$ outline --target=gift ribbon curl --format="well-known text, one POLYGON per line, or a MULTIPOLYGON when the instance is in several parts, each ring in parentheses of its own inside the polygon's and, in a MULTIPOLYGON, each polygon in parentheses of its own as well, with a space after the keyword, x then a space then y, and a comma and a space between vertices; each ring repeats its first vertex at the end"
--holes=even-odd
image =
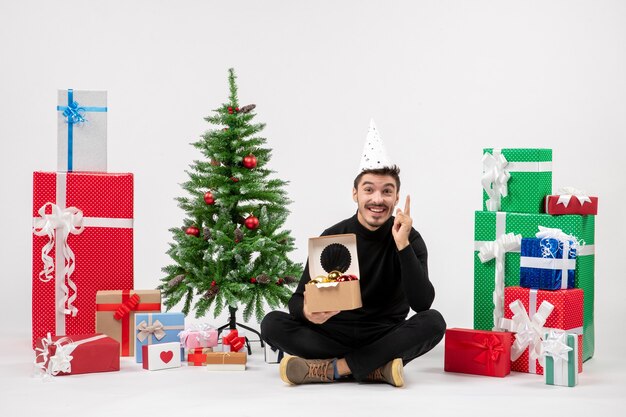
POLYGON ((498 325, 504 316, 504 295, 505 279, 504 275, 505 269, 505 253, 521 249, 521 234, 508 233, 500 236, 494 241, 485 242, 481 247, 478 254, 479 258, 483 263, 495 258, 495 288, 493 294, 494 311, 493 316, 494 330, 499 329, 498 325))
POLYGON ((564 233, 561 229, 539 226, 539 232, 535 233, 537 238, 541 239, 542 251, 542 257, 554 257, 552 249, 548 239, 553 239, 559 241, 559 247, 563 252, 563 258, 566 258, 570 255, 576 256, 576 251, 580 246, 585 244, 584 241, 578 240, 575 236, 564 233))
POLYGON ((36 236, 48 236, 48 241, 42 249, 43 270, 39 273, 39 277, 42 282, 49 282, 53 278, 52 274, 55 268, 54 261, 50 255, 50 251, 54 248, 57 240, 61 241, 65 270, 64 279, 62 285, 63 296, 57 308, 65 314, 75 316, 78 311, 76 307, 72 305, 77 296, 77 288, 75 283, 71 280, 71 276, 75 268, 75 255, 67 242, 70 234, 78 235, 84 230, 83 217, 83 212, 75 207, 71 207, 63 209, 53 203, 48 202, 41 207, 38 211, 39 217, 34 219, 33 232, 36 236), (72 296, 68 298, 68 286, 73 292, 72 296), (51 207, 51 214, 46 214, 46 208, 51 207), (67 285, 65 282, 65 277, 67 280, 67 285))
POLYGON ((71 363, 73 359, 72 352, 80 345, 108 337, 106 335, 100 334, 84 339, 75 342, 68 337, 60 337, 57 341, 53 341, 50 333, 47 333, 47 336, 41 339, 41 347, 35 347, 36 355, 34 365, 42 371, 45 377, 50 376, 55 376, 61 373, 71 373, 71 363), (55 353, 51 356, 49 351, 51 346, 55 346, 55 353))
POLYGON ((61 338, 56 341, 52 341, 51 335, 49 332, 46 337, 42 338, 42 346, 34 348, 37 354, 35 360, 35 366, 41 369, 41 371, 47 375, 55 376, 62 372, 65 373, 71 373, 71 362, 73 358, 71 355, 76 346, 69 338, 65 337, 61 338), (54 355, 49 356, 49 350, 51 346, 55 346, 56 348, 54 355))
POLYGON ((493 149, 493 154, 485 153, 482 158, 483 168, 483 173, 481 183, 489 198, 486 202, 486 207, 488 211, 499 211, 501 206, 501 197, 508 197, 508 188, 507 184, 510 178, 510 174, 507 169, 508 162, 499 149, 493 149))

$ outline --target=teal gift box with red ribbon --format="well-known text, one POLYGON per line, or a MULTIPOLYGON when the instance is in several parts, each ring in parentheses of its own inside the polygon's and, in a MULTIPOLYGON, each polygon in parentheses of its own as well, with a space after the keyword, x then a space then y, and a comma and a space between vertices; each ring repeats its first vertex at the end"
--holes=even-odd
POLYGON ((63 172, 81 171, 96 172, 107 172, 107 91, 86 91, 69 89, 67 90, 58 90, 57 108, 57 170, 63 172))
POLYGON ((513 333, 505 332, 452 328, 446 330, 445 336, 444 371, 449 372, 454 372, 497 377, 503 377, 509 374, 511 370, 511 362, 510 358, 513 333))

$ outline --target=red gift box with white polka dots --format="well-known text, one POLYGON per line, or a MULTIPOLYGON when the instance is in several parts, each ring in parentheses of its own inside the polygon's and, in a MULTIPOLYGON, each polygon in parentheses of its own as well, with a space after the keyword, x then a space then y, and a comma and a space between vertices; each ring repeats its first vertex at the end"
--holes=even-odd
POLYGON ((133 175, 129 173, 59 172, 35 172, 33 176, 33 230, 32 307, 32 334, 33 348, 36 340, 49 332, 58 335, 95 333, 96 291, 101 290, 133 290, 133 175))
MULTIPOLYGON (((579 372, 582 372, 583 362, 582 336, 584 295, 583 289, 568 289, 551 291, 547 290, 536 290, 520 287, 506 287, 504 297, 505 310, 504 315, 506 319, 510 319, 514 316, 509 304, 519 299, 530 318, 537 310, 543 301, 547 301, 555 307, 546 320, 543 328, 564 330, 578 335, 578 341, 580 348, 578 352, 579 372)), ((511 364, 511 371, 533 373, 529 366, 529 349, 527 348, 519 358, 511 364)), ((543 369, 538 360, 535 360, 535 373, 543 376, 543 369)))

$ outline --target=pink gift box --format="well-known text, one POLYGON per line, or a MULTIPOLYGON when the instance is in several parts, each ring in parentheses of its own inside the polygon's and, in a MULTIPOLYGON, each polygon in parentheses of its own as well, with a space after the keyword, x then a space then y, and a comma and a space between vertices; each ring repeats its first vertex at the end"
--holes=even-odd
POLYGON ((214 347, 218 345, 218 333, 216 329, 207 325, 201 325, 197 326, 193 326, 179 333, 181 345, 187 349, 214 347))

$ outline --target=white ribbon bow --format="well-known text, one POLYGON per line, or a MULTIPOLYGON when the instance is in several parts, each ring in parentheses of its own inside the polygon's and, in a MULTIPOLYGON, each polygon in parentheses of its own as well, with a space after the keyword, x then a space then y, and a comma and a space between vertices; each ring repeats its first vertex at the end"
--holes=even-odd
POLYGON ((545 330, 543 326, 554 308, 552 304, 544 300, 531 320, 519 299, 512 302, 509 306, 513 314, 512 319, 502 319, 500 323, 502 328, 516 333, 515 341, 511 349, 511 361, 515 361, 520 357, 527 347, 529 348, 529 370, 533 368, 532 364, 541 357, 542 351, 542 340, 544 336, 545 330))
POLYGON ((519 250, 521 245, 521 234, 508 233, 501 236, 494 241, 485 242, 478 252, 479 259, 484 263, 495 258, 495 287, 493 295, 494 310, 493 315, 494 330, 498 329, 498 325, 504 316, 504 298, 505 278, 504 274, 505 264, 505 254, 510 251, 519 250))
POLYGON ((101 339, 108 337, 103 334, 98 334, 75 342, 68 337, 61 337, 56 341, 52 341, 51 333, 48 333, 46 338, 42 338, 41 347, 35 347, 36 355, 34 365, 42 371, 44 377, 55 376, 61 373, 71 373, 71 362, 73 359, 72 352, 80 345, 89 343, 101 339), (49 350, 51 346, 55 346, 55 351, 54 355, 49 355, 49 350))
POLYGON ((573 187, 562 187, 558 192, 559 197, 557 201, 557 205, 562 204, 567 207, 572 197, 575 197, 579 202, 582 207, 585 202, 592 202, 588 195, 586 195, 584 191, 579 190, 573 187))
POLYGON ((483 173, 481 183, 489 198, 486 202, 487 211, 499 211, 501 206, 501 197, 505 197, 509 194, 507 185, 510 175, 507 169, 508 162, 499 149, 493 149, 493 154, 485 153, 482 158, 483 168, 483 173))
POLYGON ((73 358, 71 354, 77 346, 71 339, 64 337, 53 342, 49 332, 46 337, 42 339, 42 347, 36 347, 35 350, 37 354, 35 360, 35 365, 39 368, 47 375, 55 376, 62 372, 65 373, 71 373, 71 362, 73 358), (55 354, 49 357, 49 350, 50 346, 56 346, 55 354))
POLYGON ((152 325, 148 325, 148 323, 144 320, 137 325, 136 329, 139 330, 137 337, 141 342, 145 341, 150 335, 154 335, 157 340, 163 339, 167 335, 162 324, 159 320, 155 320, 152 325))
POLYGON ((555 360, 562 360, 567 362, 569 358, 568 352, 572 351, 574 349, 567 345, 567 333, 560 331, 550 330, 546 339, 542 343, 542 354, 540 358, 540 363, 545 367, 545 356, 551 356, 555 360))
POLYGON ((584 245, 584 242, 578 240, 575 236, 564 233, 561 229, 555 228, 549 228, 541 226, 538 226, 539 230, 536 234, 537 238, 541 239, 542 253, 542 257, 554 257, 547 243, 547 239, 554 239, 558 241, 563 253, 562 257, 567 260, 572 250, 578 250, 581 245, 584 245))
POLYGON ((69 234, 80 234, 84 230, 83 219, 83 212, 75 207, 71 207, 62 209, 55 204, 48 202, 41 207, 38 211, 40 217, 34 218, 33 233, 37 236, 48 236, 48 241, 42 249, 43 270, 40 272, 39 277, 42 282, 48 282, 53 278, 52 274, 55 268, 54 260, 49 254, 54 247, 56 240, 60 240, 63 248, 62 252, 64 257, 65 273, 64 279, 62 284, 63 296, 57 308, 65 314, 75 316, 79 310, 72 304, 76 298, 77 287, 71 279, 71 276, 75 268, 75 257, 74 253, 67 243, 69 234), (68 298, 68 284, 73 292, 72 296, 68 298), (46 214, 46 207, 51 207, 51 214, 46 214), (65 276, 67 279, 67 285, 65 282, 65 276))

